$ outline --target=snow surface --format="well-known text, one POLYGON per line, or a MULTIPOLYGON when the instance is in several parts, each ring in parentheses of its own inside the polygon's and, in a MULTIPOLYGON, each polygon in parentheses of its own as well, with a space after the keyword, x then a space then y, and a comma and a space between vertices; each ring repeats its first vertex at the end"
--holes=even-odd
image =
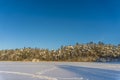
POLYGON ((101 63, 93 62, 95 63, 87 62, 41 62, 37 63, 27 62, 0 62, 0 80, 120 80, 120 63, 101 63))

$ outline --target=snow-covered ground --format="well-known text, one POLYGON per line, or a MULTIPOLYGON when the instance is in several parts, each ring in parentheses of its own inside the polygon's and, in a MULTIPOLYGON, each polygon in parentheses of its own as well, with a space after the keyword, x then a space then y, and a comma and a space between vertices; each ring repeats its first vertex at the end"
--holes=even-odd
POLYGON ((120 63, 98 63, 82 62, 41 62, 37 63, 25 62, 0 62, 0 80, 120 80, 120 63))

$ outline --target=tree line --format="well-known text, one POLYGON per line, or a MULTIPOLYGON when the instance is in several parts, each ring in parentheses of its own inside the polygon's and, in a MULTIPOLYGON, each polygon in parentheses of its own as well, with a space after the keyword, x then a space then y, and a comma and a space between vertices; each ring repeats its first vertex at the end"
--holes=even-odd
POLYGON ((37 48, 29 48, 31 47, 25 48, 26 47, 18 49, 0 50, 0 61, 31 61, 35 62, 44 61, 71 61, 88 62, 93 62, 100 61, 104 62, 109 61, 120 61, 120 45, 105 44, 102 42, 95 43, 93 42, 88 42, 90 43, 82 44, 76 43, 75 45, 63 46, 62 46, 56 50, 43 49, 37 48))

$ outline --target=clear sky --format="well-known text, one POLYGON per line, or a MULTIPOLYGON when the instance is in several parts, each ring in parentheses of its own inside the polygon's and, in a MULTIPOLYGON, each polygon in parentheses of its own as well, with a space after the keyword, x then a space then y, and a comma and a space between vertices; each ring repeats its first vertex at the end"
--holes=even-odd
POLYGON ((95 42, 102 41, 105 43, 118 44, 120 43, 120 0, 0 0, 0 49, 23 48, 21 47, 34 47, 45 48, 54 49, 59 47, 62 45, 72 45, 76 43, 77 42, 82 43, 86 43, 91 41, 95 42))

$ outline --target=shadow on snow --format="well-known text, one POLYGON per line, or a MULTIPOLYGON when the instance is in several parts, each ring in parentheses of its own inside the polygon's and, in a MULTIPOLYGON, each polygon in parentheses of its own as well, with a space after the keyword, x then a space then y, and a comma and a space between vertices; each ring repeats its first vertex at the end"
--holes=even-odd
POLYGON ((84 79, 85 80, 120 80, 120 71, 109 70, 105 69, 91 68, 86 67, 72 66, 65 65, 62 65, 58 66, 58 67, 69 71, 77 75, 75 76, 77 77, 81 77, 81 75, 84 79))

